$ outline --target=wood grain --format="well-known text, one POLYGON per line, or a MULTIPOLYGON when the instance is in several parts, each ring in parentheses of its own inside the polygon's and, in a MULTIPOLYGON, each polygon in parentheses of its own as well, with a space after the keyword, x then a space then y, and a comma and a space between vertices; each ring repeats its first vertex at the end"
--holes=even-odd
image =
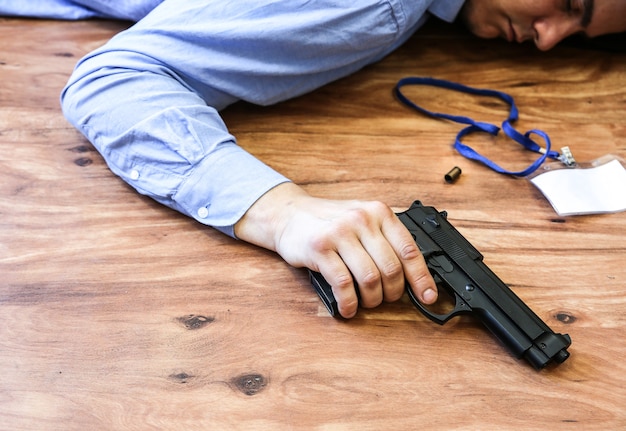
MULTIPOLYGON (((450 144, 459 126, 418 115, 395 101, 390 90, 404 76, 427 75, 510 92, 520 108, 519 129, 546 129, 557 147, 569 144, 578 160, 589 161, 607 153, 626 156, 626 55, 564 46, 547 53, 499 42, 475 40, 454 27, 431 26, 380 63, 308 95, 264 109, 239 103, 223 114, 242 146, 316 195, 337 198, 378 199, 402 211, 415 199, 449 212, 450 220, 485 256, 485 261, 554 330, 572 335, 571 359, 561 365, 538 372, 508 354, 480 325, 467 316, 440 327, 427 320, 405 300, 361 312, 349 322, 330 319, 309 284, 304 270, 291 268, 271 253, 226 237, 139 195, 113 175, 93 147, 62 118, 58 95, 78 59, 127 25, 102 21, 0 20, 0 399, 0 430, 154 429, 365 430, 574 429, 601 430, 626 428, 626 338, 626 281, 625 214, 559 218, 529 181, 501 176, 456 154, 450 144), (464 170, 459 182, 446 185, 442 176, 456 164, 464 170)), ((501 121, 508 109, 502 103, 421 87, 409 93, 430 109, 460 113, 488 121, 501 121)), ((504 139, 477 137, 471 144, 510 168, 528 165, 534 156, 504 139)))

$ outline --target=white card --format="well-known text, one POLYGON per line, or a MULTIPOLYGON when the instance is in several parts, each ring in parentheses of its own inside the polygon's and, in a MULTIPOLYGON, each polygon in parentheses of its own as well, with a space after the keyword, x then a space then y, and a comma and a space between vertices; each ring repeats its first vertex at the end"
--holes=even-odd
POLYGON ((575 168, 551 170, 537 175, 530 180, 544 195, 549 201, 560 216, 570 215, 617 212, 626 210, 626 170, 616 158, 609 162, 601 165, 589 168, 575 168))

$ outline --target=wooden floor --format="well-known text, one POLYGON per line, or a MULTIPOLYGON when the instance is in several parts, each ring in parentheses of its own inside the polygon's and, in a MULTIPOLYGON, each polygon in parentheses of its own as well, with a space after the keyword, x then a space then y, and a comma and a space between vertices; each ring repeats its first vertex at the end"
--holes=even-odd
MULTIPOLYGON (((291 268, 273 254, 222 235, 139 195, 113 175, 93 147, 63 119, 57 100, 76 60, 124 27, 120 23, 0 20, 0 429, 7 430, 416 430, 482 429, 607 430, 626 429, 626 213, 560 218, 529 181, 501 176, 456 154, 450 143, 460 126, 426 118, 401 106, 390 94, 395 81, 409 75, 428 75, 511 92, 521 112, 519 129, 544 128, 558 147, 568 144, 579 161, 589 161, 605 154, 626 155, 626 55, 564 47, 543 54, 532 47, 476 40, 461 32, 432 27, 379 64, 304 97, 267 109, 238 104, 224 112, 224 119, 245 148, 317 195, 336 198, 378 199, 402 211, 415 199, 449 212, 449 220, 485 255, 485 262, 556 332, 569 333, 573 341, 570 360, 539 372, 509 354, 482 326, 466 316, 441 327, 426 319, 407 300, 360 313, 350 322, 329 317, 309 284, 305 270, 291 268), (457 164, 464 171, 457 184, 445 184, 443 175, 457 164)), ((498 122, 507 114, 507 106, 493 101, 425 88, 410 93, 431 108, 498 122)), ((507 167, 522 168, 535 157, 504 139, 477 138, 471 143, 507 167)))

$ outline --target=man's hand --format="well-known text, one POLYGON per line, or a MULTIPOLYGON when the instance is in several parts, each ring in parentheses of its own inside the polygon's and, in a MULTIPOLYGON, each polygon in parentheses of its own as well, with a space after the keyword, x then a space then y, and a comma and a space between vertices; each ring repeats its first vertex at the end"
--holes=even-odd
POLYGON ((235 233, 238 238, 277 252, 286 262, 295 267, 305 267, 320 272, 332 287, 341 315, 346 318, 354 317, 359 303, 354 284, 358 286, 361 306, 368 308, 375 307, 383 301, 396 301, 403 295, 406 278, 417 297, 427 305, 437 300, 436 285, 429 272, 420 251, 409 232, 389 207, 379 202, 329 200, 312 197, 294 183, 284 183, 271 190, 258 200, 235 226, 235 233))

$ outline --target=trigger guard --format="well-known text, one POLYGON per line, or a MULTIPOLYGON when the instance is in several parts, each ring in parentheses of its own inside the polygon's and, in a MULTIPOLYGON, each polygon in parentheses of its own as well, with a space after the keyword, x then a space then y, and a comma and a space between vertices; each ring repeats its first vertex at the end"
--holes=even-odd
POLYGON ((463 299, 455 293, 454 296, 455 301, 453 310, 449 313, 445 314, 432 313, 428 308, 417 299, 408 284, 406 288, 409 297, 414 306, 424 315, 431 320, 436 323, 443 325, 452 318, 458 315, 467 313, 471 311, 463 299))

